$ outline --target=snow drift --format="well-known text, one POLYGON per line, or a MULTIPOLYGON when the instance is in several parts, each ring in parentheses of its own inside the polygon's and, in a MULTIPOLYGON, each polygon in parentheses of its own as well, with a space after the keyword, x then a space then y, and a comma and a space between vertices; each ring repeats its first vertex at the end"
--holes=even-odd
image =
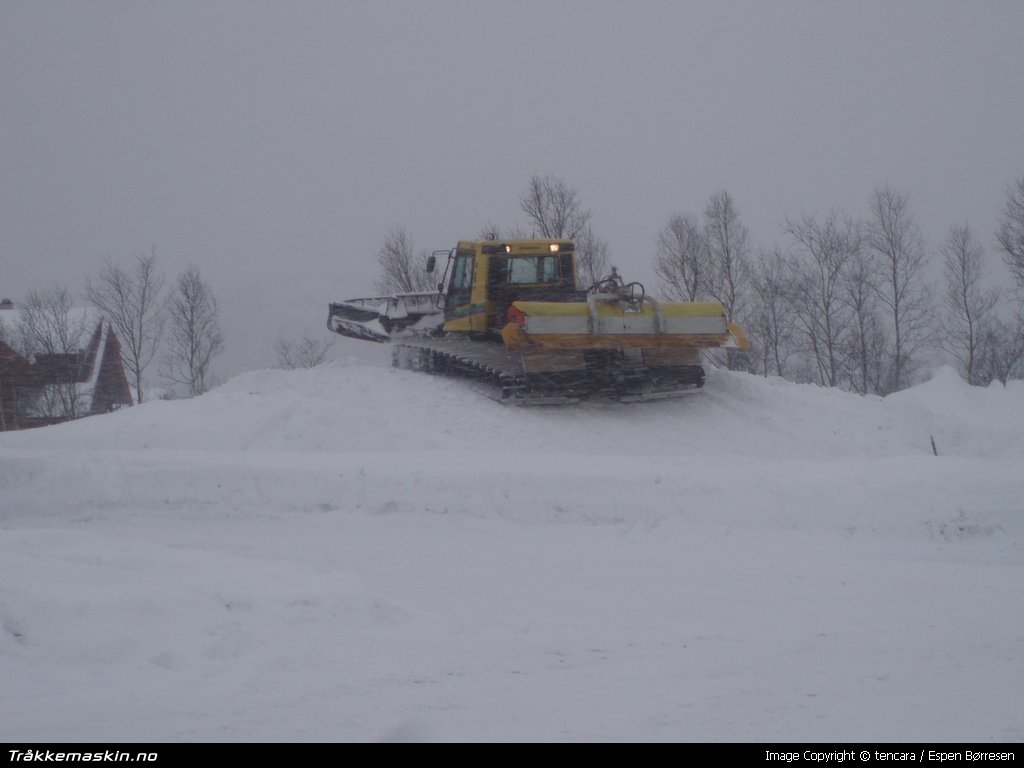
POLYGON ((11 741, 364 741, 370 740, 723 741, 1018 741, 1024 664, 1024 615, 1020 610, 1024 384, 970 389, 948 368, 925 384, 884 399, 711 370, 705 391, 673 402, 529 409, 502 406, 462 383, 349 359, 306 371, 250 372, 193 401, 158 402, 42 430, 0 434, 0 669, 8 694, 0 704, 0 739, 11 741))

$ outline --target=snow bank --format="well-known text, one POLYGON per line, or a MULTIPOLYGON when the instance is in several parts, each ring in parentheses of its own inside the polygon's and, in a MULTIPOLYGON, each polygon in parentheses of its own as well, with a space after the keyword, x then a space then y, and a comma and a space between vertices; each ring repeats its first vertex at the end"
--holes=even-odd
POLYGON ((635 404, 595 403, 539 408, 506 407, 463 382, 351 360, 306 371, 265 370, 243 374, 196 400, 150 402, 106 416, 51 428, 4 435, 0 447, 139 450, 144 449, 339 452, 465 451, 637 455, 732 455, 783 458, 930 455, 932 435, 946 456, 1020 456, 1024 450, 1024 382, 982 390, 968 386, 947 368, 925 385, 882 399, 725 371, 709 370, 707 387, 694 395, 672 401, 635 404))
POLYGON ((509 409, 463 383, 351 360, 306 371, 251 372, 190 401, 157 402, 60 426, 0 435, 0 672, 9 695, 0 700, 0 741, 721 740, 1018 741, 1024 619, 1021 612, 1024 386, 969 388, 946 369, 922 386, 882 399, 712 369, 704 392, 672 402, 509 409))

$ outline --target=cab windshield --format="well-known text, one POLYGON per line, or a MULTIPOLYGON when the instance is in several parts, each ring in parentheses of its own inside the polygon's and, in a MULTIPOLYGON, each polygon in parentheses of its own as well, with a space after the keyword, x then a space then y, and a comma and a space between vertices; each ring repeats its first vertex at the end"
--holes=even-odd
POLYGON ((557 282, 559 277, 558 260, 557 255, 544 255, 542 256, 514 256, 509 259, 508 272, 508 283, 514 285, 549 283, 557 282))

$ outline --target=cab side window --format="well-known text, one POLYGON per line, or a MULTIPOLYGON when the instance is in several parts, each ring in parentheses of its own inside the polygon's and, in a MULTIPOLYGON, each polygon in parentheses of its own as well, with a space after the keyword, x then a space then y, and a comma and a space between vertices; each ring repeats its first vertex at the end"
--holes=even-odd
POLYGON ((472 275, 472 260, 471 256, 461 254, 456 257, 453 269, 453 276, 451 282, 451 288, 455 290, 462 289, 468 289, 471 287, 472 275))
POLYGON ((446 312, 453 312, 457 308, 471 303, 474 260, 474 255, 472 251, 457 251, 452 267, 452 272, 449 283, 445 304, 446 312))

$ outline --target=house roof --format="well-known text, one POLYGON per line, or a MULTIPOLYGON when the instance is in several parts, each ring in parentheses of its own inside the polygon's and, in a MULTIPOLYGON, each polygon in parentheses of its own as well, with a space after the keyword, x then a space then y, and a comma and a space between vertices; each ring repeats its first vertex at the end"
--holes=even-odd
MULTIPOLYGON (((132 405, 133 401, 120 358, 120 346, 109 323, 101 319, 78 359, 76 380, 73 384, 74 389, 75 407, 79 415, 104 412, 116 405, 132 405), (115 380, 104 380, 104 375, 115 380)), ((60 403, 69 401, 65 398, 44 398, 39 402, 60 403)), ((46 384, 48 388, 67 387, 72 383, 65 382, 46 384)), ((57 415, 72 416, 76 414, 67 413, 57 415)))
MULTIPOLYGON (((98 311, 92 308, 76 307, 67 312, 67 325, 71 330, 72 343, 78 348, 64 353, 40 355, 31 363, 6 344, 0 341, 0 375, 17 376, 26 386, 31 386, 40 393, 27 415, 36 417, 63 418, 104 412, 120 405, 132 405, 133 400, 120 357, 120 344, 111 326, 98 311)), ((20 313, 12 312, 17 318, 20 323, 20 313)))

